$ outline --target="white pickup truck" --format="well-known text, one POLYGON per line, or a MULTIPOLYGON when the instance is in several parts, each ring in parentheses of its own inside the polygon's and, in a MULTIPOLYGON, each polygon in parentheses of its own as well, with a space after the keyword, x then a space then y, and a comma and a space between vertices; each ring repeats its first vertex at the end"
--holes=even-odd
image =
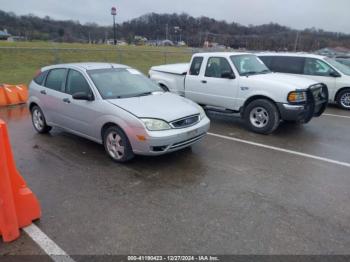
POLYGON ((324 111, 328 102, 328 91, 326 86, 309 79, 278 73, 272 73, 256 55, 245 53, 222 52, 220 53, 200 53, 193 55, 190 64, 179 64, 155 66, 150 69, 148 76, 166 90, 178 94, 196 102, 208 110, 212 110, 230 114, 239 113, 246 123, 249 129, 255 132, 265 134, 271 133, 278 127, 281 120, 306 123, 310 121, 312 117, 319 117, 324 111))

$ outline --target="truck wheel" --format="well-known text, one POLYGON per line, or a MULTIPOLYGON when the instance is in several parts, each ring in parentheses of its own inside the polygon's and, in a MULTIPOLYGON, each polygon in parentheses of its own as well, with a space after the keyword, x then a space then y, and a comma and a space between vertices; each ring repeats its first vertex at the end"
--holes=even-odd
POLYGON ((337 102, 338 106, 344 109, 350 110, 350 89, 345 89, 338 94, 337 98, 337 102))
POLYGON ((243 117, 247 126, 251 131, 262 134, 269 134, 276 130, 280 122, 280 118, 278 110, 276 106, 271 101, 264 99, 257 99, 248 104, 244 111, 243 117))
POLYGON ((128 139, 124 132, 118 127, 116 126, 111 126, 104 132, 103 141, 103 145, 104 143, 105 150, 112 159, 113 161, 121 163, 126 162, 134 158, 134 154, 132 150, 132 148, 128 139))
POLYGON ((40 107, 35 105, 36 106, 33 106, 31 110, 32 120, 33 125, 35 129, 38 133, 43 134, 48 133, 52 128, 52 127, 47 125, 45 117, 40 107))

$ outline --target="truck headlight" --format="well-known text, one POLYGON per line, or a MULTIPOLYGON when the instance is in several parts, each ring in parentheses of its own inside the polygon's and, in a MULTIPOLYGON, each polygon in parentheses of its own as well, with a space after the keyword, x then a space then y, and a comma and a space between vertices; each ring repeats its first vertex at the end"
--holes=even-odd
POLYGON ((166 122, 162 120, 156 119, 150 119, 144 118, 140 120, 142 120, 146 127, 149 131, 156 131, 167 130, 171 129, 170 125, 166 122))
POLYGON ((306 92, 304 91, 293 91, 288 94, 287 101, 290 103, 299 103, 306 102, 306 92))

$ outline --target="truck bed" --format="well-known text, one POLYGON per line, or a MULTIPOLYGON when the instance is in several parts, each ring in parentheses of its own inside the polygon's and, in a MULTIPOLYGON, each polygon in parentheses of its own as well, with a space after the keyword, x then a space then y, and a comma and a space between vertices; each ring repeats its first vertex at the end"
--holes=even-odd
POLYGON ((152 67, 151 70, 166 73, 168 73, 182 75, 186 74, 189 68, 190 64, 188 63, 180 63, 176 64, 173 64, 156 66, 152 67))

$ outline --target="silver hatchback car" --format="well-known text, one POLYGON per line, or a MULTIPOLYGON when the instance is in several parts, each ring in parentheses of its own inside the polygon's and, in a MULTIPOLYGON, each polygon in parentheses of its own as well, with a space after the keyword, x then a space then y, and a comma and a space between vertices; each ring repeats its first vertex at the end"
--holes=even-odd
POLYGON ((117 64, 99 63, 77 63, 50 66, 42 68, 30 84, 29 108, 32 114, 33 125, 38 133, 48 133, 52 127, 57 126, 75 134, 102 144, 110 157, 117 162, 124 162, 133 158, 135 154, 146 155, 159 155, 178 150, 190 146, 204 137, 210 127, 210 121, 201 107, 188 99, 164 91, 140 72, 127 66, 117 64))

